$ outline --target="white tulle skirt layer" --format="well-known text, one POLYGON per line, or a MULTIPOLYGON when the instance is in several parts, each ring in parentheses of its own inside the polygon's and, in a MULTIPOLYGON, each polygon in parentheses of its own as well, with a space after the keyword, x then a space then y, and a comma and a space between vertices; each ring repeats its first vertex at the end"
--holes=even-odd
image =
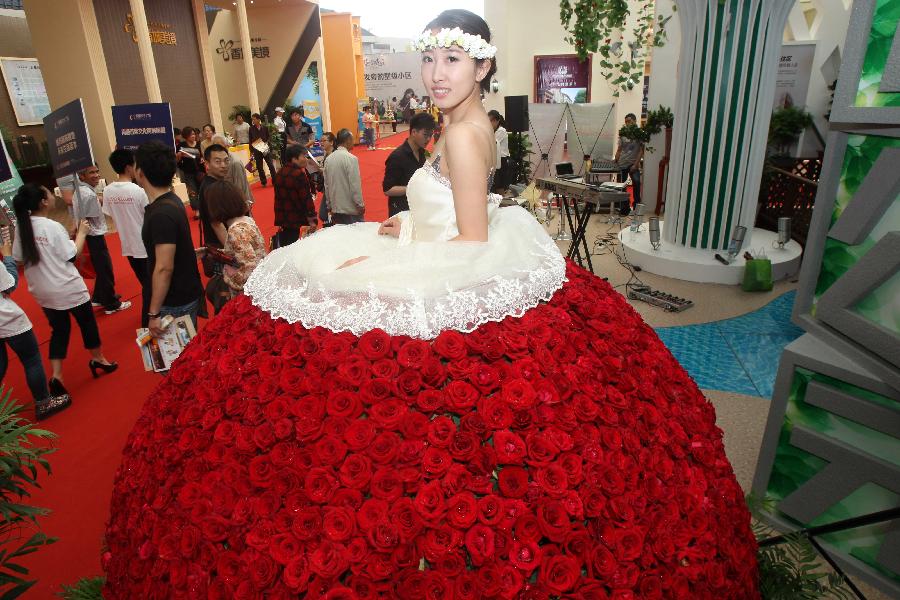
POLYGON ((378 327, 390 334, 430 339, 447 329, 469 332, 485 322, 501 320, 508 316, 519 316, 539 302, 549 300, 565 281, 565 263, 558 249, 531 215, 516 206, 492 211, 487 243, 444 241, 400 244, 396 238, 378 235, 377 222, 330 227, 285 248, 274 251, 254 272, 244 288, 254 304, 278 318, 309 327, 323 326, 335 332, 348 331, 358 335, 378 327), (368 259, 341 270, 337 268, 347 260, 366 255, 368 259))

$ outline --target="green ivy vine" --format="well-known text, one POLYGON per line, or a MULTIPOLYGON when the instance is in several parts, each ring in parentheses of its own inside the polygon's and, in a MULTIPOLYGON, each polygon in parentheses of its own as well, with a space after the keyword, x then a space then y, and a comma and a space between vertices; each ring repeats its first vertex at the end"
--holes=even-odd
POLYGON ((560 0, 560 19, 568 34, 564 40, 574 46, 578 56, 582 61, 595 52, 600 54, 599 64, 602 76, 614 89, 613 96, 617 97, 622 91, 628 91, 641 84, 649 48, 664 45, 666 38, 665 26, 672 16, 655 15, 655 0, 639 0, 634 16, 634 26, 626 31, 626 23, 631 13, 628 0, 560 0))

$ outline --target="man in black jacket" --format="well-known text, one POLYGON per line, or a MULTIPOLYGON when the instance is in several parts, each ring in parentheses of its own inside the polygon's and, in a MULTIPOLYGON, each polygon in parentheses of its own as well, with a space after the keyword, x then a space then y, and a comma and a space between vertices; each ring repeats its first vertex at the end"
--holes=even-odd
POLYGON ((426 155, 425 148, 432 136, 435 125, 433 117, 426 113, 419 113, 412 117, 408 139, 391 153, 385 163, 385 173, 383 181, 383 190, 388 197, 389 216, 393 216, 398 213, 409 209, 406 193, 406 186, 416 170, 424 165, 426 155))
POLYGON ((258 142, 261 142, 268 146, 269 140, 269 133, 267 125, 263 124, 259 113, 254 113, 251 118, 252 122, 249 133, 250 146, 255 162, 259 178, 263 187, 267 186, 267 177, 263 168, 263 161, 268 168, 270 177, 274 177, 276 171, 272 160, 270 151, 262 152, 253 145, 258 142))

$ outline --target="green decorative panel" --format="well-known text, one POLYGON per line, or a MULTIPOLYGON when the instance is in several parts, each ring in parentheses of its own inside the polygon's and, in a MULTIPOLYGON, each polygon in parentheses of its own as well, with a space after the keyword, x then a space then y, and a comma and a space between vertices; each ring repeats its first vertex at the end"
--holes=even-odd
POLYGON ((896 274, 870 294, 857 303, 852 309, 856 313, 872 322, 883 326, 896 334, 900 335, 900 274, 896 274))
MULTIPOLYGON (((875 457, 900 469, 900 439, 806 402, 807 391, 811 383, 815 382, 882 408, 900 412, 900 403, 888 398, 827 376, 799 367, 794 370, 773 463, 765 494, 779 504, 794 493, 829 465, 827 461, 792 444, 792 436, 797 428, 801 428, 821 434, 824 438, 845 444, 866 455, 875 457)), ((807 523, 799 522, 783 512, 776 511, 776 516, 797 526, 825 524, 894 507, 900 502, 900 495, 876 484, 866 483, 830 506, 826 511, 807 523)), ((875 559, 883 543, 889 524, 880 524, 844 532, 829 534, 820 538, 839 552, 858 560, 887 578, 900 584, 900 574, 886 568, 875 559)))
POLYGON ((855 107, 900 107, 900 93, 895 92, 889 93, 880 92, 879 89, 900 19, 900 0, 879 0, 877 1, 863 61, 855 103, 855 107))
MULTIPOLYGON (((812 310, 815 315, 815 304, 824 292, 860 260, 887 232, 900 229, 900 195, 898 195, 879 221, 868 233, 861 243, 853 245, 828 237, 825 240, 821 266, 816 284, 812 310)), ((852 134, 847 137, 847 145, 843 160, 837 192, 827 229, 831 229, 848 207, 855 194, 871 171, 872 167, 885 148, 900 148, 900 138, 852 134)), ((898 289, 896 281, 891 285, 890 281, 873 292, 860 306, 862 314, 876 323, 895 330, 900 319, 900 308, 897 303, 898 289)))

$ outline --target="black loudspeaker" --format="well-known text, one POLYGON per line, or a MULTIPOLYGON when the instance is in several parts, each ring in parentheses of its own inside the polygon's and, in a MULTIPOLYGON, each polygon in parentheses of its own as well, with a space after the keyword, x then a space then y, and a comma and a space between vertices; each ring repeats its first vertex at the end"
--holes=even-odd
POLYGON ((528 99, 528 95, 522 95, 518 96, 507 96, 504 98, 505 102, 505 127, 508 132, 528 132, 529 128, 528 99))

